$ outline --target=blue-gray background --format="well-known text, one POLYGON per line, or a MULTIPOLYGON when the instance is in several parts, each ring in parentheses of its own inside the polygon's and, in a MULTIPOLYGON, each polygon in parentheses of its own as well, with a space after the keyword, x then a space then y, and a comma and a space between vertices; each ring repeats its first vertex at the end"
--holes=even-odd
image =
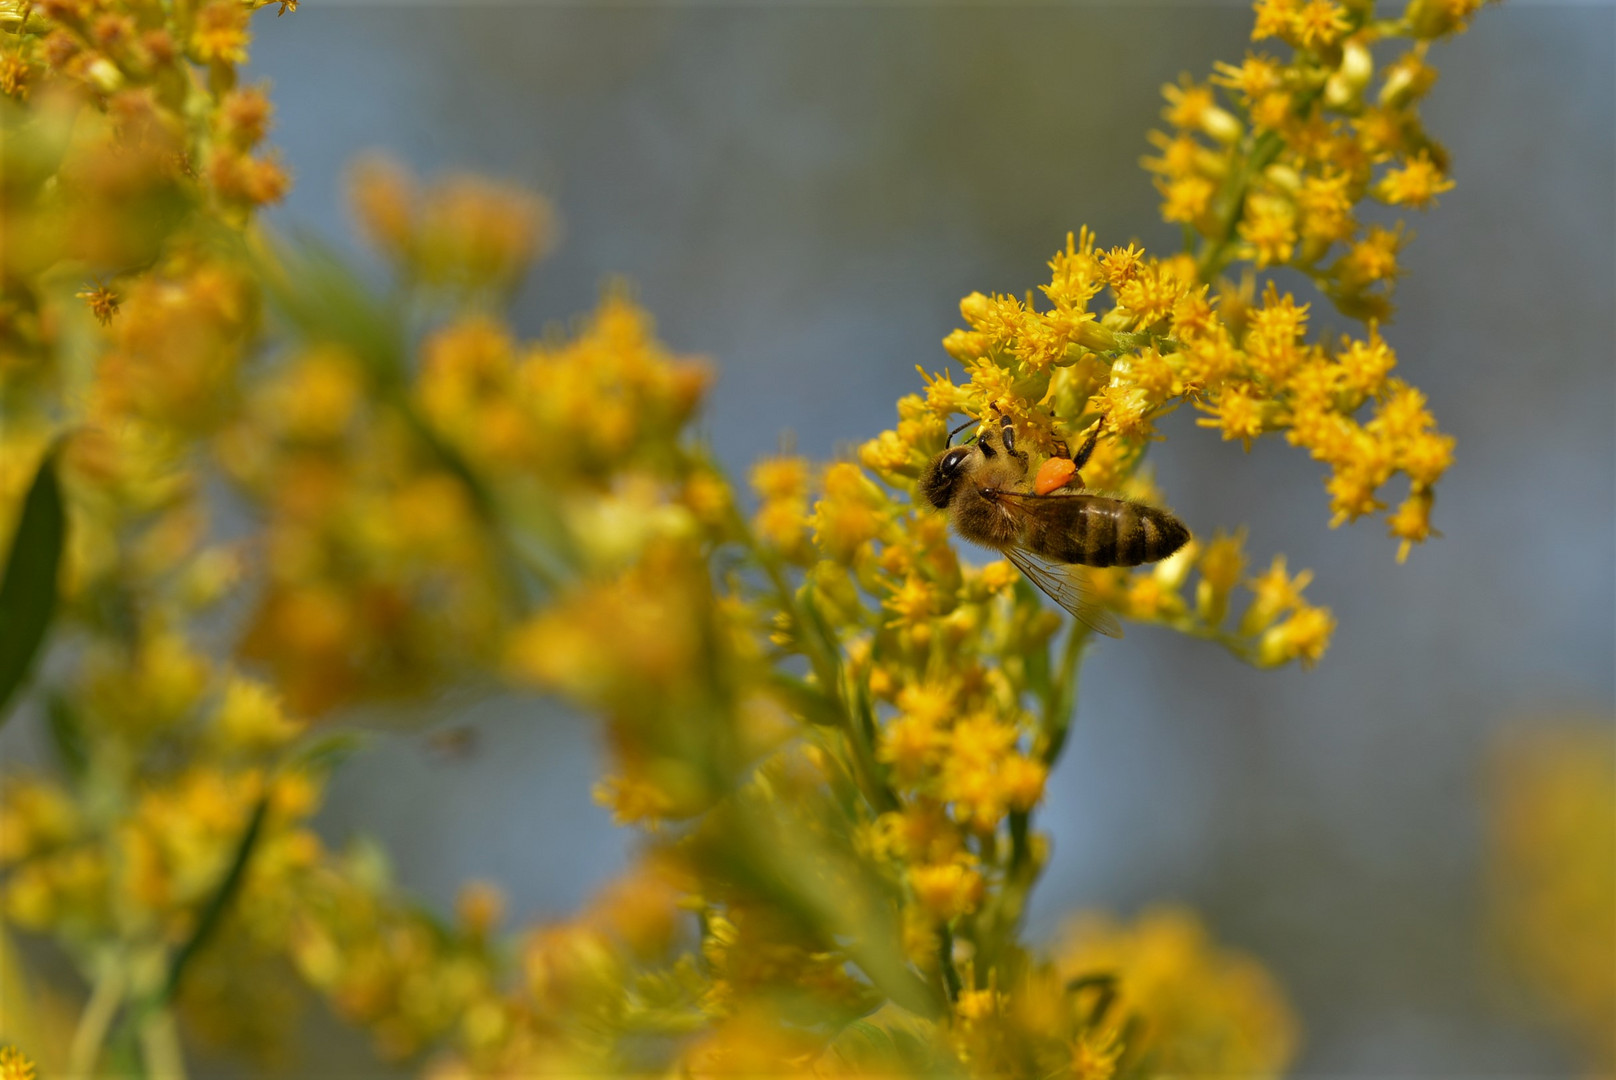
MULTIPOLYGON (((1155 900, 1184 900, 1204 912, 1218 938, 1259 955, 1289 988, 1306 1028, 1300 1072, 1366 1075, 1572 1072, 1576 1060, 1548 1029, 1512 1012, 1482 938, 1483 762, 1495 731, 1558 714, 1613 715, 1616 263, 1612 8, 1528 5, 1484 10, 1472 31, 1432 52, 1442 76, 1423 113, 1452 154, 1457 187, 1414 226, 1391 342, 1459 449, 1435 510, 1445 535, 1399 567, 1379 521, 1331 531, 1318 466, 1280 442, 1245 453, 1176 415, 1155 460, 1172 505, 1199 533, 1247 522, 1256 559, 1285 551, 1341 621, 1330 655, 1316 671, 1252 672, 1210 646, 1141 628, 1094 651, 1085 670, 1079 720, 1042 815, 1056 852, 1032 912, 1032 932, 1047 935, 1069 909, 1099 905, 1128 914, 1155 900)), ((259 19, 253 75, 274 80, 277 132, 298 183, 274 222, 347 238, 340 178, 355 151, 381 147, 428 174, 466 167, 544 191, 564 218, 564 242, 522 290, 515 319, 528 332, 588 308, 609 275, 629 277, 673 348, 712 357, 722 374, 703 428, 736 476, 790 432, 806 454, 825 459, 891 425, 895 398, 917 386, 914 366, 943 367, 939 338, 958 325, 957 300, 971 290, 1025 292, 1068 231, 1088 222, 1104 242, 1174 247, 1139 159, 1166 81, 1245 54, 1251 13, 1245 4, 1018 6, 357 6, 311 1, 291 19, 259 19)), ((586 721, 506 701, 471 710, 479 740, 469 755, 446 759, 418 739, 394 738, 340 774, 322 824, 333 840, 368 831, 393 850, 402 882, 439 904, 468 876, 501 882, 519 920, 565 915, 622 864, 630 842, 588 798, 598 750, 586 721)), ((1586 943, 1616 963, 1616 912, 1611 937, 1586 943)), ((1317 303, 1316 326, 1348 327, 1317 303)))

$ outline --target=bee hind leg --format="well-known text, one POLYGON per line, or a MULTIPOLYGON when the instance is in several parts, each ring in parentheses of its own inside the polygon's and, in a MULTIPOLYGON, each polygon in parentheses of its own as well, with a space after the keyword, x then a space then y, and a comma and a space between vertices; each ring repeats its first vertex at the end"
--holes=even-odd
POLYGON ((1103 416, 1094 426, 1091 432, 1080 448, 1076 456, 1072 459, 1077 470, 1081 470, 1093 452, 1100 433, 1104 425, 1103 416))

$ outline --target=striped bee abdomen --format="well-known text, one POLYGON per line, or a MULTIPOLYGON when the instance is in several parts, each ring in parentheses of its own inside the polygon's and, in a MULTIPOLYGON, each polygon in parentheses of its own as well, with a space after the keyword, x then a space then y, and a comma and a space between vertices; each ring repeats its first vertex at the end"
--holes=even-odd
POLYGON ((1097 567, 1134 566, 1167 558, 1191 538, 1188 529, 1172 514, 1147 504, 1093 495, 1074 495, 1061 498, 1063 514, 1046 518, 1039 528, 1029 529, 1025 541, 1033 551, 1057 561, 1097 567))

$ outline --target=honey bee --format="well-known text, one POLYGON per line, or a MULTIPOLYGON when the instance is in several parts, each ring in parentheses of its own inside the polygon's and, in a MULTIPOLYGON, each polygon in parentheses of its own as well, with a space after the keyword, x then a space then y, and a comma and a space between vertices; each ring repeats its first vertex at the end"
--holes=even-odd
POLYGON ((1139 502, 1083 491, 1078 473, 1093 451, 1102 425, 1098 423, 1067 469, 1046 469, 1029 485, 1027 452, 1016 450, 1014 426, 1009 416, 1001 416, 1000 429, 982 434, 973 445, 946 448, 933 459, 920 479, 920 491, 934 507, 947 511, 955 531, 964 538, 1003 553, 1025 577, 1090 628, 1107 636, 1122 637, 1121 627, 1113 615, 1096 605, 1077 567, 1134 566, 1167 558, 1190 540, 1189 530, 1168 511, 1139 502))

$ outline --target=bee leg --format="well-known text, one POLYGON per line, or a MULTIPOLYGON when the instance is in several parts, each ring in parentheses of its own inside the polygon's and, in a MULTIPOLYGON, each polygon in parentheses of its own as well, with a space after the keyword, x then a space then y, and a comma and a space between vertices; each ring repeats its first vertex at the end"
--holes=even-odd
POLYGON ((1006 453, 1020 461, 1024 469, 1029 464, 1029 457, 1026 451, 1016 451, 1015 446, 1015 435, 1013 422, 1010 416, 1001 414, 1001 445, 1006 453))
POLYGON ((1053 441, 1053 456, 1057 458, 1070 458, 1070 452, 1067 444, 1065 440, 1057 437, 1053 441))
POLYGON ((1096 423, 1091 433, 1080 448, 1076 456, 1072 459, 1076 468, 1080 470, 1088 460, 1094 449, 1104 422, 1103 418, 1096 423))

